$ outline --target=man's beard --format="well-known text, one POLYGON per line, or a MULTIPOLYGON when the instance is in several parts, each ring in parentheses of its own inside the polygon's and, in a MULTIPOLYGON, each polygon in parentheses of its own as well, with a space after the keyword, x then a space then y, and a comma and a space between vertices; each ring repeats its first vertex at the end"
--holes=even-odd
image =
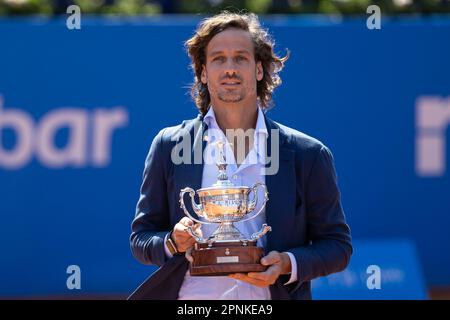
POLYGON ((231 93, 229 92, 219 92, 218 95, 218 99, 223 102, 232 103, 236 103, 241 101, 245 98, 245 94, 242 92, 231 93))

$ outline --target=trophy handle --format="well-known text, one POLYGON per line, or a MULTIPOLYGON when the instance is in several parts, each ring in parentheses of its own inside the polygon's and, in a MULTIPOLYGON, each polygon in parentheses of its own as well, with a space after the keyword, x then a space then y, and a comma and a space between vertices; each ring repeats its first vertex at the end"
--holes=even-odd
POLYGON ((209 240, 205 239, 197 234, 193 229, 192 227, 187 227, 186 231, 198 242, 201 243, 207 243, 208 241, 209 240))
POLYGON ((202 208, 201 203, 200 205, 196 204, 195 199, 194 201, 195 192, 192 188, 188 187, 186 187, 180 191, 180 206, 183 210, 186 216, 187 216, 194 221, 203 224, 211 224, 211 222, 201 221, 193 217, 189 212, 186 207, 184 203, 184 194, 188 192, 191 198, 191 201, 194 212, 200 217, 203 217, 202 208))
POLYGON ((253 233, 250 239, 251 241, 255 241, 262 237, 263 236, 267 233, 273 230, 272 229, 272 228, 265 223, 261 226, 263 227, 257 232, 253 233))
POLYGON ((269 200, 268 195, 267 187, 265 184, 261 183, 257 183, 252 187, 250 192, 253 191, 254 195, 253 200, 250 202, 248 210, 249 212, 253 211, 256 207, 258 201, 257 190, 260 186, 264 188, 264 199, 261 207, 259 211, 255 214, 245 219, 241 220, 238 220, 241 222, 249 220, 254 218, 260 214, 264 208, 266 204, 267 201, 269 200))

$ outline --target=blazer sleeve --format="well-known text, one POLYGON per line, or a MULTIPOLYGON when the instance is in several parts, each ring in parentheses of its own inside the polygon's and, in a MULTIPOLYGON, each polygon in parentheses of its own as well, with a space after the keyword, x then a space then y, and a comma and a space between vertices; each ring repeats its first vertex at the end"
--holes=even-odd
POLYGON ((140 190, 140 196, 136 208, 135 218, 132 222, 131 228, 130 245, 133 256, 143 264, 160 266, 165 263, 167 259, 164 249, 164 237, 169 232, 170 226, 166 181, 166 164, 164 159, 165 155, 163 145, 164 128, 158 134, 153 141, 146 159, 143 175, 143 179, 140 190))
POLYGON ((353 250, 351 243, 350 229, 346 223, 345 217, 341 203, 339 191, 332 153, 327 147, 322 145, 313 163, 306 181, 305 200, 307 219, 307 235, 310 242, 307 246, 293 248, 288 250, 295 256, 297 264, 297 274, 298 278, 297 289, 304 281, 309 281, 317 277, 322 276, 341 271, 348 265, 353 250))

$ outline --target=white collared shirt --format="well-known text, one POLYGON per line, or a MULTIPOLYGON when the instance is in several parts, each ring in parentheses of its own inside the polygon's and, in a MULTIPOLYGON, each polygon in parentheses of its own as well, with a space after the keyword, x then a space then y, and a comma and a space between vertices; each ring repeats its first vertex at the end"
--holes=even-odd
MULTIPOLYGON (((271 299, 269 287, 261 288, 242 281, 223 276, 211 277, 191 276, 188 269, 179 292, 178 300, 218 300, 222 299, 233 300, 267 300, 271 299)), ((257 182, 265 183, 265 177, 263 173, 265 154, 265 144, 268 134, 262 111, 259 107, 256 127, 254 133, 254 143, 246 158, 238 167, 232 150, 229 144, 225 145, 226 151, 227 172, 229 180, 237 186, 252 186, 257 182)), ((211 187, 217 180, 216 152, 212 150, 204 152, 205 156, 202 178, 202 188, 211 187)), ((213 108, 211 106, 203 120, 208 126, 207 134, 210 147, 216 141, 227 141, 225 135, 218 125, 215 116, 213 108)), ((261 229, 262 224, 266 222, 265 209, 254 219, 243 222, 233 223, 247 238, 261 229)), ((297 280, 297 266, 295 258, 292 253, 287 252, 291 260, 292 272, 288 284, 297 280)), ((217 228, 217 224, 202 224, 203 237, 207 238, 217 228)), ((258 188, 258 202, 254 214, 260 210, 264 196, 264 188, 258 188)), ((266 237, 264 236, 258 239, 257 245, 262 247, 266 246, 266 237)), ((166 255, 171 256, 169 249, 165 247, 166 255)))

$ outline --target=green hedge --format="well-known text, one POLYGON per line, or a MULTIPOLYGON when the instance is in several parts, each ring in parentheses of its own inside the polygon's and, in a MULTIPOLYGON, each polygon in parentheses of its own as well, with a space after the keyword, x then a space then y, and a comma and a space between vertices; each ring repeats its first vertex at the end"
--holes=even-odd
POLYGON ((366 8, 373 3, 380 7, 383 14, 398 14, 417 13, 421 14, 444 13, 450 13, 450 0, 380 0, 376 1, 362 0, 234 0, 173 0, 169 7, 164 5, 164 1, 149 0, 21 0, 0 0, 0 15, 24 15, 35 14, 54 15, 65 14, 67 6, 71 4, 79 5, 83 13, 99 14, 144 15, 153 15, 162 13, 203 14, 212 14, 224 10, 236 11, 244 10, 262 14, 290 14, 309 13, 332 14, 366 14, 366 8))

